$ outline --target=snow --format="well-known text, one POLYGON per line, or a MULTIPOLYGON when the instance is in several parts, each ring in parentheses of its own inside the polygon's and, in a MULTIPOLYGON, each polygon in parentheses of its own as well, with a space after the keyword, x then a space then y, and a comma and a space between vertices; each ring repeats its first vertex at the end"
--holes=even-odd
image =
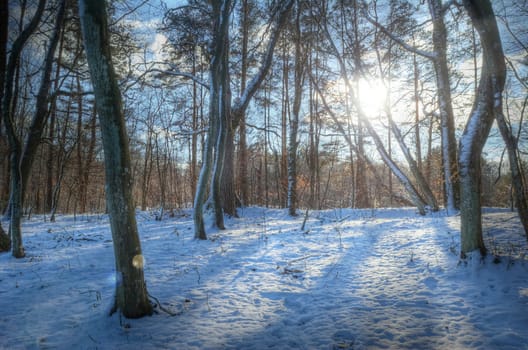
POLYGON ((27 258, 15 259, 8 254, 0 254, 0 348, 13 349, 404 349, 528 349, 528 277, 527 246, 517 214, 504 209, 485 209, 484 224, 490 256, 483 260, 475 255, 463 263, 458 259, 460 218, 437 213, 420 216, 412 209, 388 209, 362 210, 340 209, 310 212, 305 231, 300 230, 304 217, 290 218, 284 209, 247 208, 240 211, 241 219, 226 219, 228 230, 211 232, 208 241, 194 240, 192 216, 189 210, 157 222, 153 213, 138 212, 138 226, 143 246, 143 256, 137 264, 144 264, 148 290, 172 316, 156 307, 158 313, 135 321, 107 315, 111 306, 115 279, 113 252, 108 219, 106 215, 60 216, 52 223, 37 215, 22 224, 27 258))

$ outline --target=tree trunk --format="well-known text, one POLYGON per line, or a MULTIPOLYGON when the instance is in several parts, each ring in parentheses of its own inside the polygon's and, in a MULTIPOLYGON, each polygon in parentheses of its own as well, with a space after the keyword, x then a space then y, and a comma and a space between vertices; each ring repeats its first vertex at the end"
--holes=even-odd
POLYGON ((141 186, 141 210, 145 211, 147 207, 147 194, 149 189, 151 172, 152 172, 152 166, 153 162, 152 160, 153 156, 152 147, 152 129, 150 125, 148 125, 147 137, 146 144, 143 166, 143 170, 141 186))
POLYGON ((3 229, 0 221, 0 253, 4 252, 8 252, 11 248, 11 240, 9 236, 3 229))
MULTIPOLYGON (((213 160, 223 162, 225 152, 225 148, 220 150, 216 149, 216 154, 214 154, 215 147, 225 147, 225 134, 226 130, 220 130, 222 126, 221 121, 224 111, 223 103, 225 102, 222 90, 222 77, 224 77, 222 70, 225 68, 224 59, 225 51, 227 47, 226 43, 229 25, 229 16, 230 0, 225 0, 224 2, 213 2, 213 17, 215 21, 214 28, 213 49, 209 67, 210 75, 209 120, 209 124, 206 142, 203 152, 202 166, 196 192, 194 204, 194 216, 195 238, 200 239, 207 239, 204 221, 204 207, 218 205, 220 178, 223 164, 214 164, 214 174, 211 183, 208 203, 205 202, 207 185, 211 176, 213 169, 213 160)), ((213 207, 216 222, 218 220, 219 212, 223 208, 213 207)))
POLYGON ((285 208, 287 207, 288 179, 288 140, 287 136, 288 132, 289 106, 289 56, 287 53, 287 49, 288 45, 285 39, 282 55, 283 59, 282 66, 282 79, 281 118, 281 150, 280 173, 280 207, 285 208))
POLYGON ((447 33, 444 21, 444 10, 441 0, 429 0, 430 13, 433 20, 433 44, 435 55, 433 62, 436 75, 438 92, 438 100, 441 123, 441 143, 443 159, 444 189, 444 203, 448 212, 453 213, 459 206, 459 187, 456 152, 457 154, 454 121, 454 116, 452 105, 449 75, 449 71, 447 63, 447 33))
POLYGON ((482 48, 483 58, 478 93, 475 97, 475 101, 463 134, 460 140, 460 148, 459 161, 461 192, 461 257, 465 258, 468 253, 479 249, 481 255, 486 255, 486 249, 482 237, 480 172, 481 166, 481 153, 488 136, 496 114, 502 111, 502 94, 504 87, 506 71, 501 41, 491 3, 487 0, 464 0, 464 5, 473 23, 479 34, 482 48))
POLYGON ((5 87, 2 105, 2 113, 10 149, 10 187, 9 210, 10 219, 9 232, 12 242, 12 255, 18 259, 25 256, 22 240, 21 227, 22 205, 22 175, 20 169, 20 162, 22 155, 22 146, 17 133, 13 119, 13 114, 15 102, 14 97, 13 85, 15 81, 15 72, 23 47, 38 25, 43 14, 46 1, 40 0, 36 11, 32 19, 13 43, 6 70, 5 77, 5 87))
MULTIPOLYGON (((87 192, 84 197, 87 202, 88 196, 88 187, 90 183, 90 175, 92 171, 92 165, 94 161, 95 157, 96 137, 96 119, 97 115, 95 105, 94 107, 91 116, 89 127, 90 131, 90 135, 87 154, 86 153, 85 166, 85 170, 83 174, 84 179, 83 180, 86 192, 87 192)), ((82 205, 86 205, 86 203, 82 205)))
MULTIPOLYGON (((243 206, 249 205, 248 170, 247 172, 248 162, 246 132, 246 124, 245 111, 239 118, 239 169, 238 174, 240 194, 240 199, 243 206)), ((241 77, 240 88, 243 92, 246 88, 248 64, 248 52, 249 30, 249 8, 247 0, 242 0, 242 33, 241 72, 241 77)), ((226 178, 230 177, 227 173, 225 177, 226 178)), ((226 212, 229 212, 227 207, 226 205, 226 212)), ((229 137, 227 143, 229 146, 229 137)))
MULTIPOLYGON (((235 189, 235 176, 233 167, 224 167, 222 177, 223 208, 225 213, 230 216, 237 217, 237 210, 236 210, 238 202, 235 189)), ((235 132, 233 128, 228 125, 225 143, 226 150, 225 151, 224 164, 234 164, 234 153, 235 141, 234 143, 235 132)), ((246 163, 245 166, 247 166, 247 159, 240 154, 239 155, 239 183, 243 186, 247 186, 247 175, 246 170, 242 170, 242 164, 246 163), (243 171, 245 180, 240 179, 243 171), (241 184, 245 182, 245 185, 241 184)), ((241 147, 246 147, 244 142, 240 138, 240 151, 242 151, 241 147)), ((240 137, 242 137, 242 125, 241 123, 239 133, 240 137)))
MULTIPOLYGON (((50 221, 55 223, 55 217, 58 207, 59 200, 61 191, 62 182, 64 178, 66 165, 75 147, 72 147, 68 150, 62 148, 57 164, 57 177, 54 187, 53 185, 51 206, 50 215, 50 221)), ((63 134, 65 137, 67 128, 65 126, 63 134)), ((63 147, 65 145, 64 138, 62 143, 63 147)))
POLYGON ((229 201, 230 214, 236 215, 235 204, 234 176, 230 177, 229 185, 224 187, 222 192, 223 175, 228 159, 230 162, 229 172, 233 175, 234 165, 234 135, 231 108, 231 96, 229 66, 229 25, 230 9, 232 5, 231 0, 226 0, 222 12, 222 26, 220 39, 223 46, 222 51, 219 57, 221 67, 219 72, 220 102, 218 118, 219 123, 215 157, 210 194, 214 206, 215 224, 218 229, 225 229, 223 208, 226 201, 229 201), (231 147, 229 157, 226 154, 228 137, 230 137, 231 147))
POLYGON ((41 142, 43 132, 49 113, 49 93, 51 85, 51 76, 56 49, 58 45, 65 11, 65 0, 62 0, 58 11, 56 15, 56 22, 53 34, 51 38, 44 63, 44 68, 40 85, 37 95, 34 115, 30 126, 28 132, 25 142, 20 165, 20 170, 22 178, 22 199, 23 201, 31 169, 36 152, 41 142))
POLYGON ((380 138, 375 130, 370 123, 366 118, 364 114, 360 109, 358 102, 357 106, 360 111, 359 112, 360 117, 362 118, 366 125, 370 135, 373 139, 377 149, 380 155, 385 163, 390 169, 393 174, 399 179, 401 183, 407 191, 410 196, 412 201, 416 206, 418 210, 421 215, 425 215, 425 202, 408 177, 407 177, 390 156, 386 150, 380 138))
POLYGON ((507 148, 513 187, 515 198, 515 204, 522 224, 525 232, 526 237, 528 240, 528 201, 526 195, 526 186, 522 172, 521 161, 518 155, 518 142, 512 132, 511 128, 507 122, 502 111, 497 108, 495 118, 499 127, 502 136, 507 148))
MULTIPOLYGON (((275 25, 269 39, 268 44, 258 71, 254 77, 250 81, 247 85, 246 89, 242 90, 240 96, 236 98, 232 106, 226 105, 226 110, 230 111, 227 117, 228 122, 227 127, 233 128, 230 132, 235 133, 238 126, 245 122, 245 113, 250 101, 263 82, 272 64, 273 53, 280 34, 285 25, 290 11, 295 0, 289 0, 280 3, 280 8, 277 15, 275 25)), ((225 161, 223 165, 226 170, 222 180, 223 184, 229 182, 229 184, 223 186, 224 191, 223 195, 224 199, 224 204, 229 201, 231 207, 236 200, 235 187, 235 182, 233 177, 229 178, 229 174, 234 174, 234 154, 228 154, 224 159, 225 161)), ((226 145, 226 152, 234 151, 234 145, 226 145)), ((229 80, 229 75, 227 75, 225 80, 229 80)), ((242 170, 242 175, 245 173, 242 170)))
POLYGON ((109 211, 116 263, 116 288, 115 303, 112 312, 120 310, 125 317, 132 318, 139 318, 152 313, 152 307, 149 301, 146 285, 144 279, 144 264, 135 216, 135 210, 132 189, 131 167, 126 128, 121 97, 116 76, 111 59, 108 27, 106 11, 106 4, 104 0, 80 0, 79 5, 79 12, 84 43, 95 95, 97 109, 100 121, 105 158, 105 168, 107 195, 107 204, 109 211))
MULTIPOLYGON (((344 60, 326 26, 326 24, 323 29, 334 55, 338 62, 340 70, 341 76, 345 82, 347 90, 347 95, 351 104, 355 106, 358 114, 359 126, 364 125, 374 141, 377 150, 384 162, 404 187, 411 198, 411 200, 418 210, 421 215, 425 215, 425 202, 410 180, 391 157, 385 148, 381 139, 369 120, 362 108, 355 93, 347 73, 347 69, 344 60)), ((341 123, 332 113, 330 113, 343 135, 347 138, 341 123)), ((321 92, 316 84, 314 84, 324 104, 328 107, 321 92)), ((362 160, 366 159, 363 152, 357 152, 358 158, 362 160)), ((352 142, 348 137, 347 142, 352 146, 352 142)), ((356 65, 361 66, 361 62, 356 62, 356 65)), ((363 144, 359 143, 357 149, 363 144)))
POLYGON ((4 179, 0 183, 0 217, 4 210, 4 203, 8 203, 9 193, 9 175, 8 158, 8 146, 7 141, 2 132, 2 125, 4 117, 3 114, 3 99, 6 73, 7 51, 7 45, 9 30, 8 26, 9 20, 9 8, 7 0, 0 2, 0 161, 2 162, 2 166, 0 166, 0 173, 4 179))
MULTIPOLYGON (((196 192, 197 184, 197 141, 198 119, 198 95, 197 82, 193 80, 193 85, 192 124, 191 146, 190 159, 190 174, 189 172, 191 187, 190 192, 193 196, 196 192)), ((192 59, 192 69, 193 75, 196 75, 196 55, 193 54, 192 59)))
POLYGON ((414 94, 415 120, 414 130, 415 136, 415 155, 417 166, 419 171, 423 174, 422 159, 421 141, 420 130, 420 109, 419 84, 419 69, 417 61, 417 57, 416 53, 413 53, 413 68, 414 94))
MULTIPOLYGON (((7 1, 2 1, 0 4, 0 113, 2 112, 2 102, 4 94, 5 79, 6 75, 7 51, 7 46, 9 31, 9 7, 7 1)), ((0 114, 0 131, 2 123, 3 117, 4 115, 0 114)))
POLYGON ((439 110, 441 121, 441 134, 444 187, 444 199, 446 208, 448 212, 453 212, 458 208, 459 200, 459 186, 457 166, 455 129, 449 78, 450 75, 447 63, 447 34, 444 21, 444 16, 448 6, 443 5, 441 0, 428 0, 429 10, 432 19, 433 27, 433 52, 428 52, 418 49, 407 44, 403 41, 370 17, 366 16, 367 20, 372 23, 405 49, 416 54, 423 56, 433 62, 437 84, 438 95, 437 97, 439 110))
MULTIPOLYGON (((70 127, 71 112, 73 101, 73 94, 68 100, 64 114, 64 122, 57 135, 58 147, 56 154, 56 172, 55 176, 56 180, 54 185, 52 188, 52 194, 50 216, 50 221, 55 223, 55 215, 57 211, 62 187, 62 182, 64 178, 66 165, 74 149, 74 145, 68 149, 66 148, 67 138, 70 127)), ((66 211, 68 211, 68 205, 66 205, 66 211)), ((69 203, 69 196, 68 201, 69 203)))
POLYGON ((429 206, 432 211, 438 211, 438 205, 436 199, 433 194, 430 187, 425 178, 417 163, 412 156, 409 149, 405 143, 402 135, 400 130, 394 121, 391 118, 390 123, 391 129, 407 161, 410 170, 416 182, 416 184, 420 192, 424 197, 428 206, 429 206))
MULTIPOLYGON (((45 166, 46 170, 46 191, 45 196, 44 211, 47 212, 51 211, 52 205, 53 174, 54 146, 53 142, 55 135, 55 127, 57 115, 57 99, 56 97, 51 100, 50 107, 47 138, 51 141, 47 143, 47 157, 45 166)), ((65 29, 64 31, 64 24, 60 33, 58 58, 57 58, 55 74, 54 90, 58 92, 61 71, 62 57, 64 45, 65 29)))
POLYGON ((299 117, 302 94, 304 77, 305 54, 301 50, 301 29, 300 25, 301 9, 300 2, 297 2, 295 25, 294 31, 295 49, 295 64, 294 79, 295 83, 294 90, 294 97, 290 122, 290 130, 288 150, 288 209, 289 215, 293 216, 297 215, 298 200, 297 195, 297 159, 298 137, 299 117))

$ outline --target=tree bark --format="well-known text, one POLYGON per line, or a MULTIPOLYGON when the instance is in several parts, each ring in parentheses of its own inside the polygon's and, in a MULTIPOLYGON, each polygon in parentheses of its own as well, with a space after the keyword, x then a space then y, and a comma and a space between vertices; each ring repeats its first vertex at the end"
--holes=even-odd
POLYGON ((62 0, 58 9, 54 31, 51 39, 49 45, 44 63, 43 73, 39 89, 37 94, 36 101, 35 111, 25 142, 20 165, 20 170, 22 178, 22 201, 24 198, 25 192, 36 152, 41 142, 43 131, 49 115, 49 102, 51 83, 51 76, 55 54, 59 41, 65 14, 65 0, 62 0))
MULTIPOLYGON (((236 196, 235 181, 236 178, 233 167, 225 166, 223 168, 221 188, 222 196, 222 205, 223 209, 226 214, 234 217, 238 216, 236 208, 240 204, 236 196)), ((247 171, 242 169, 243 163, 247 168, 247 151, 241 149, 246 147, 246 142, 241 140, 245 137, 245 122, 243 122, 244 117, 242 117, 239 132, 240 141, 239 146, 238 178, 240 186, 247 186, 247 171), (242 175, 246 179, 242 181, 242 175), (246 153, 243 156, 242 153, 246 153)), ((228 123, 225 141, 225 147, 224 164, 234 164, 235 131, 228 123)))
POLYGON ((498 126, 507 149, 514 192, 515 200, 515 204, 517 211, 525 232, 526 237, 528 240, 528 203, 525 183, 521 165, 521 160, 518 154, 518 142, 512 131, 510 126, 507 121, 501 108, 496 107, 495 116, 498 126))
POLYGON ((296 212, 298 207, 297 188, 297 159, 298 137, 299 117, 305 70, 305 55, 302 50, 301 39, 302 41, 300 24, 301 10, 301 3, 297 2, 296 14, 294 32, 295 47, 294 88, 294 98, 292 108, 292 113, 290 121, 290 129, 288 151, 288 188, 287 203, 289 215, 296 216, 296 212))
POLYGON ((2 104, 4 93, 5 80, 6 74, 7 52, 7 46, 9 30, 8 26, 9 20, 9 7, 7 1, 2 1, 0 4, 0 114, 0 133, 2 128, 3 112, 2 104))
POLYGON ((287 208, 288 173, 287 168, 288 170, 288 121, 290 112, 289 105, 289 56, 287 53, 288 45, 285 39, 282 55, 282 84, 281 88, 282 92, 281 105, 281 149, 280 172, 280 192, 279 190, 280 204, 281 208, 287 208))
MULTIPOLYGON (((218 147, 221 140, 222 134, 220 120, 223 108, 224 99, 222 93, 222 69, 224 68, 223 57, 226 48, 225 41, 228 34, 229 23, 229 14, 230 0, 226 0, 221 2, 214 2, 213 7, 214 29, 213 46, 209 69, 210 79, 209 116, 209 123, 205 147, 203 148, 202 166, 198 182, 194 203, 194 227, 196 239, 207 239, 204 220, 204 207, 218 205, 214 200, 219 194, 218 190, 214 187, 219 185, 218 181, 218 177, 211 181, 210 199, 206 205, 206 196, 207 186, 214 166, 213 161, 217 160, 223 161, 225 150, 219 150, 223 155, 214 154, 215 147, 218 147)), ((221 174, 221 163, 215 169, 217 176, 221 174)), ((219 208, 212 208, 215 212, 215 220, 219 208)))
POLYGON ((8 252, 11 248, 11 240, 9 236, 3 229, 0 221, 0 253, 4 252, 8 252))
POLYGON ((447 34, 444 21, 444 15, 448 7, 443 4, 441 0, 428 0, 429 10, 433 24, 433 51, 431 52, 421 50, 407 44, 365 13, 365 18, 406 50, 426 58, 432 62, 435 70, 435 75, 437 84, 438 94, 437 98, 439 111, 441 118, 441 134, 444 187, 444 203, 448 212, 454 213, 459 205, 459 185, 456 154, 457 156, 454 120, 454 115, 452 107, 452 103, 449 78, 449 71, 447 63, 447 34))
MULTIPOLYGON (((249 194, 248 173, 247 169, 248 165, 246 125, 245 111, 239 118, 239 170, 238 172, 240 195, 241 204, 245 206, 249 205, 249 194)), ((242 0, 242 29, 241 38, 242 42, 241 61, 241 75, 240 88, 243 92, 246 88, 248 64, 248 52, 249 30, 249 11, 248 0, 242 0)), ((226 212, 232 215, 236 215, 236 207, 233 213, 230 213, 230 208, 227 207, 229 203, 225 203, 226 208, 226 212)), ((227 145, 234 141, 227 139, 227 145)), ((225 163, 229 164, 229 160, 227 158, 225 163)), ((225 155, 229 155, 228 151, 225 155)), ((235 192, 233 188, 232 192, 235 192)))
POLYGON ((416 182, 415 182, 420 192, 424 197, 427 204, 432 211, 438 211, 438 205, 435 197, 434 196, 428 183, 414 158, 413 158, 409 149, 405 143, 402 135, 400 130, 394 121, 391 118, 390 123, 391 129, 407 161, 410 170, 416 182))
MULTIPOLYGON (((232 137, 234 132, 232 131, 230 104, 231 96, 229 66, 229 20, 232 3, 230 0, 225 0, 221 9, 221 17, 217 40, 217 50, 214 58, 218 60, 218 68, 214 73, 213 79, 219 80, 212 86, 218 86, 218 112, 216 116, 218 127, 218 133, 216 137, 216 143, 215 147, 216 151, 214 160, 209 202, 211 203, 214 211, 215 225, 218 229, 225 229, 223 213, 222 192, 222 187, 224 167, 227 157, 233 165, 233 152, 226 157, 228 135, 232 137)), ((228 196, 230 203, 234 202, 234 185, 234 176, 230 176, 229 187, 224 186, 224 200, 228 189, 230 196, 228 196)), ((234 146, 234 141, 231 139, 231 146, 234 146)), ((233 167, 230 167, 229 171, 233 172, 233 167)))
POLYGON ((482 256, 486 254, 486 248, 483 241, 482 232, 481 207, 481 178, 480 174, 482 149, 487 139, 496 114, 502 112, 502 94, 505 82, 506 70, 503 51, 499 33, 490 0, 464 0, 464 5, 480 38, 483 55, 481 73, 478 90, 470 115, 460 142, 459 166, 460 172, 461 196, 461 257, 465 258, 471 251, 479 250, 482 256))
POLYGON ((4 178, 0 183, 0 217, 4 209, 4 203, 8 201, 9 195, 9 166, 4 167, 4 165, 8 165, 8 146, 3 133, 2 122, 3 124, 3 101, 5 82, 7 55, 7 45, 9 29, 8 27, 9 19, 9 8, 7 0, 0 2, 0 159, 3 164, 0 168, 0 173, 4 178))
POLYGON ((449 73, 447 62, 447 33, 444 21, 444 8, 441 0, 429 0, 430 13, 433 20, 433 48, 435 53, 435 57, 433 63, 436 74, 438 93, 438 100, 441 124, 441 143, 443 159, 444 189, 444 203, 448 212, 452 213, 459 208, 459 185, 457 165, 457 157, 454 118, 451 95, 449 73))
POLYGON ((21 224, 23 192, 22 185, 22 176, 20 168, 20 160, 22 156, 22 145, 17 133, 13 119, 13 113, 15 104, 13 86, 15 79, 15 73, 22 50, 25 44, 37 27, 43 14, 46 1, 40 0, 35 13, 32 19, 13 43, 6 70, 4 94, 2 104, 2 111, 5 127, 10 148, 10 187, 9 210, 10 219, 9 232, 12 242, 12 255, 17 258, 25 257, 22 241, 21 224))
MULTIPOLYGON (((384 162, 404 187, 421 215, 425 215, 425 202, 410 180, 394 161, 386 149, 378 134, 370 122, 357 98, 347 73, 347 69, 343 59, 325 24, 323 28, 325 32, 326 37, 330 44, 331 49, 338 62, 342 79, 345 81, 345 85, 347 89, 347 95, 351 104, 355 106, 358 114, 359 126, 364 125, 374 141, 377 150, 384 162)), ((341 124, 337 119, 333 117, 340 130, 347 137, 341 124)), ((318 84, 314 84, 325 105, 324 97, 317 85, 318 84)), ((364 159, 363 152, 357 152, 358 157, 358 161, 364 159)), ((347 138, 348 145, 352 145, 352 141, 347 138)), ((357 149, 363 144, 359 143, 357 149)), ((360 61, 355 64, 360 65, 360 61)))
MULTIPOLYGON (((241 91, 241 95, 235 99, 234 103, 230 107, 230 113, 228 116, 228 126, 233 129, 229 132, 235 133, 240 124, 244 122, 245 112, 252 98, 263 82, 272 64, 274 50, 280 35, 285 25, 290 11, 295 0, 288 0, 277 5, 281 7, 279 8, 274 28, 270 36, 266 50, 258 71, 249 82, 244 90, 241 91)), ((222 187, 224 190, 224 206, 231 208, 237 205, 236 200, 234 181, 234 176, 228 176, 228 174, 234 174, 234 154, 227 154, 224 160, 231 160, 224 163, 225 173, 227 176, 222 176, 222 187)), ((226 145, 225 152, 234 152, 234 145, 226 145)), ((236 216, 236 213, 229 213, 236 216)))
POLYGON ((144 262, 136 223, 134 201, 132 195, 132 183, 130 158, 126 128, 121 97, 114 68, 111 59, 106 4, 105 0, 80 0, 79 5, 79 12, 84 43, 96 101, 96 105, 100 121, 105 158, 106 192, 116 263, 116 277, 115 304, 111 312, 120 310, 125 317, 132 318, 137 318, 152 314, 152 307, 149 301, 146 285, 144 279, 144 262))
MULTIPOLYGON (((46 190, 44 204, 44 212, 50 212, 52 207, 53 171, 53 165, 55 149, 53 142, 49 141, 47 145, 47 157, 45 166, 46 172, 46 190)), ((58 58, 57 58, 55 74, 54 90, 58 92, 60 78, 63 52, 64 46, 65 36, 64 23, 60 33, 58 58)), ((55 136, 55 129, 57 114, 57 100, 56 96, 51 100, 50 106, 47 136, 49 140, 53 140, 55 136)))

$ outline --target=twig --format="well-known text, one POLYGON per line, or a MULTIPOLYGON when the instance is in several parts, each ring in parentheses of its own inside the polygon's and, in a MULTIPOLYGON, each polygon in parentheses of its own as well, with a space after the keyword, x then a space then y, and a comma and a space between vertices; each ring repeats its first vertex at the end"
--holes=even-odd
POLYGON ((198 276, 198 280, 197 283, 200 284, 201 276, 199 272, 199 270, 197 266, 195 266, 194 269, 196 272, 198 276))
POLYGON ((304 219, 301 227, 301 231, 305 231, 305 225, 309 215, 309 209, 307 208, 305 212, 304 219))
POLYGON ((287 266, 289 266, 294 263, 300 261, 305 260, 312 257, 314 257, 317 255, 308 255, 306 256, 305 256, 295 259, 292 260, 287 263, 287 266))
POLYGON ((177 316, 182 314, 182 312, 174 312, 168 309, 161 305, 160 301, 155 297, 149 293, 148 296, 153 299, 160 310, 165 312, 166 313, 171 316, 177 316))
POLYGON ((95 344, 100 344, 100 342, 96 341, 89 333, 88 336, 95 344))

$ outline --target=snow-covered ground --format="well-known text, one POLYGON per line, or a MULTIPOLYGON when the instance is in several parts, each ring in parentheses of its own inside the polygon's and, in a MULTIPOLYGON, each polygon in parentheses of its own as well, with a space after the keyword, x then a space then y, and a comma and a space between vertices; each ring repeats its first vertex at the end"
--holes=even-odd
POLYGON ((459 262, 459 218, 436 213, 421 217, 413 209, 341 210, 310 212, 304 231, 300 231, 304 217, 290 218, 284 210, 249 208, 241 212, 243 218, 227 220, 228 230, 211 233, 208 241, 194 241, 190 212, 182 212, 158 222, 150 213, 138 212, 138 223, 146 261, 145 272, 148 290, 172 316, 156 307, 157 315, 136 320, 121 319, 118 315, 108 317, 114 286, 114 267, 112 243, 107 217, 103 215, 61 216, 54 224, 37 215, 22 225, 27 258, 17 260, 6 254, 0 255, 0 348, 15 349, 528 349, 528 268, 527 245, 516 214, 502 209, 487 209, 484 223, 488 245, 492 254, 484 262, 477 258, 464 263, 459 262))

